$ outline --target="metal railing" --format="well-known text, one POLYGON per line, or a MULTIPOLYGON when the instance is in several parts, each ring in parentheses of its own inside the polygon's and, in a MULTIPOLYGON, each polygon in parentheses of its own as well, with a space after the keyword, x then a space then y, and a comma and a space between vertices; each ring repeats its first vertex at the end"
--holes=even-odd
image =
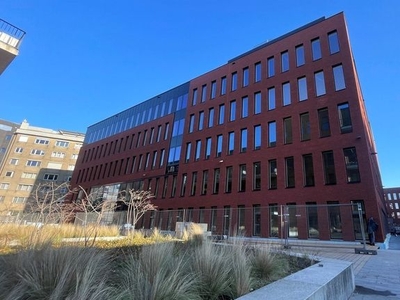
POLYGON ((2 19, 0 19, 0 41, 10 45, 17 49, 18 49, 26 32, 9 23, 2 19))

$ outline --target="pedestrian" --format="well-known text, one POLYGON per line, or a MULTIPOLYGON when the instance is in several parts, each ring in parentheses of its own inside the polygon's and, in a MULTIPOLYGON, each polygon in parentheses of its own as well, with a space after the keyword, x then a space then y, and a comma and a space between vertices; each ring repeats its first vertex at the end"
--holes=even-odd
POLYGON ((368 221, 367 228, 367 230, 369 238, 370 245, 375 245, 375 233, 377 230, 378 229, 378 225, 373 218, 374 217, 370 217, 368 221))

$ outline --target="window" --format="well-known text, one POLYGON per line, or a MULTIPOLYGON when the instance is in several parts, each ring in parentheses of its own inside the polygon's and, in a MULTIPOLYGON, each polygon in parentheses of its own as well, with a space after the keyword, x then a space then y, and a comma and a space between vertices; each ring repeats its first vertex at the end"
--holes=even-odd
POLYGON ((15 150, 16 153, 22 153, 23 152, 23 148, 19 147, 18 146, 15 150))
POLYGON ((261 149, 261 125, 258 125, 254 126, 254 150, 258 150, 261 149))
POLYGON ((230 102, 230 116, 229 121, 235 121, 236 115, 236 101, 234 100, 230 102))
POLYGON ((321 53, 321 49, 320 42, 319 38, 318 38, 311 41, 312 49, 312 55, 313 61, 320 59, 322 57, 321 53))
POLYGON ((347 177, 347 182, 349 183, 353 183, 360 182, 360 176, 358 163, 356 149, 352 147, 350 148, 343 149, 345 161, 347 177))
POLYGON ((45 173, 43 179, 46 180, 53 181, 57 181, 58 177, 58 175, 56 174, 49 174, 45 173))
POLYGON ((221 157, 222 153, 222 149, 223 137, 222 135, 218 135, 217 138, 216 153, 216 155, 217 157, 221 157))
POLYGON ((167 193, 168 185, 168 177, 164 177, 164 184, 162 194, 162 198, 165 198, 167 193))
POLYGON ((36 144, 40 144, 47 145, 49 144, 49 140, 39 138, 38 137, 35 141, 36 144))
POLYGON ((153 155, 152 164, 151 168, 154 169, 155 169, 157 160, 157 151, 153 151, 153 155))
POLYGON ((253 205, 253 235, 256 236, 260 236, 261 232, 261 210, 260 205, 253 205))
POLYGON ((193 172, 192 174, 192 178, 191 187, 190 195, 193 196, 196 194, 197 178, 197 172, 193 172))
POLYGON ((322 152, 323 159, 324 173, 325 184, 327 185, 336 184, 336 177, 334 161, 333 151, 324 151, 326 152, 322 152))
POLYGON ((18 165, 19 160, 17 159, 11 158, 10 160, 10 164, 13 165, 18 165))
POLYGON ((257 82, 261 81, 261 62, 259 62, 255 64, 255 68, 254 81, 257 82))
POLYGON ((65 153, 61 152, 52 152, 51 157, 63 158, 65 157, 65 153))
POLYGON ((17 189, 17 190, 24 191, 31 191, 33 187, 33 185, 23 184, 18 184, 17 189))
POLYGON ((221 80, 221 95, 225 95, 226 93, 226 89, 227 81, 226 77, 222 77, 221 80))
POLYGON ((200 111, 202 112, 199 112, 199 117, 198 130, 202 130, 204 127, 204 111, 200 111))
POLYGON ((26 197, 13 197, 12 203, 18 204, 22 204, 26 202, 26 197))
POLYGON ((275 109, 276 105, 275 96, 275 88, 273 87, 268 89, 268 106, 269 110, 271 110, 275 109))
POLYGON ((305 154, 307 155, 303 155, 303 167, 304 185, 307 186, 314 186, 314 178, 313 161, 312 154, 305 154))
POLYGON ((338 110, 340 126, 341 133, 347 133, 352 132, 352 125, 350 112, 349 105, 348 103, 344 103, 339 105, 338 106, 338 110))
POLYGON ((208 126, 209 128, 213 127, 214 121, 214 110, 215 112, 214 108, 210 108, 209 110, 208 121, 208 126))
POLYGON ((207 97, 207 85, 203 85, 202 88, 201 102, 205 102, 207 97))
POLYGON ((248 117, 248 97, 246 96, 242 98, 242 118, 244 118, 248 117))
POLYGON ((296 52, 296 66, 298 67, 304 65, 305 63, 304 46, 302 45, 300 45, 295 48, 296 52))
POLYGON ((197 140, 196 142, 196 146, 195 159, 197 162, 200 158, 201 148, 201 140, 197 140))
POLYGON ((289 56, 288 51, 286 51, 281 53, 281 71, 284 72, 288 71, 289 69, 289 56))
POLYGON ((292 157, 286 157, 285 160, 286 182, 286 186, 287 188, 291 188, 295 187, 295 181, 294 162, 294 158, 292 157))
POLYGON ((316 96, 320 96, 326 94, 325 84, 324 75, 323 71, 319 71, 314 74, 316 91, 316 96))
POLYGON ((247 165, 243 164, 239 166, 239 191, 242 192, 246 191, 246 166, 247 165))
POLYGON ((28 166, 39 167, 41 164, 41 162, 39 161, 32 160, 28 160, 26 164, 26 166, 28 166))
POLYGON ((320 137, 326 137, 331 135, 330 129, 329 116, 328 109, 326 108, 322 108, 324 109, 319 109, 318 111, 319 127, 320 137))
POLYGON ((267 59, 267 75, 268 79, 269 77, 273 77, 275 74, 275 61, 274 57, 271 57, 267 59))
MULTIPOLYGON (((28 140, 28 136, 20 136, 19 138, 19 142, 27 142, 28 140)), ((9 140, 11 137, 12 136, 8 135, 6 136, 6 140, 9 140)))
POLYGON ((9 183, 0 183, 0 190, 8 190, 10 185, 9 183))
POLYGON ((185 196, 186 189, 187 179, 187 174, 183 174, 182 176, 182 180, 181 189, 180 196, 183 196, 181 197, 185 196))
POLYGON ((253 164, 253 190, 260 190, 261 188, 261 164, 260 162, 256 162, 254 163, 253 164))
POLYGON ((214 169, 214 173, 213 188, 213 194, 218 194, 219 192, 220 176, 220 170, 221 169, 218 168, 214 169))
POLYGON ((56 144, 54 145, 61 147, 65 147, 65 148, 69 146, 69 142, 63 141, 56 141, 56 144))
POLYGON ((169 123, 166 123, 165 126, 164 136, 164 140, 167 140, 168 139, 169 129, 169 123))
POLYGON ((13 171, 8 171, 5 173, 5 177, 13 177, 14 173, 13 171))
POLYGON ((237 73, 235 72, 236 73, 232 73, 231 89, 231 91, 235 91, 237 88, 237 73))
POLYGON ((38 155, 42 156, 46 153, 42 150, 36 149, 32 149, 31 152, 32 155, 38 155))
POLYGON ((293 140, 292 135, 292 121, 291 117, 289 117, 283 119, 284 139, 284 144, 291 144, 293 140))
POLYGON ((319 234, 318 217, 318 211, 317 204, 314 202, 307 202, 306 205, 306 210, 308 225, 308 237, 311 238, 319 238, 319 234))
POLYGON ((276 122, 274 121, 268 123, 268 134, 269 132, 268 141, 268 146, 271 147, 275 147, 276 145, 276 122))
POLYGON ((340 50, 338 38, 337 32, 335 31, 328 34, 328 38, 329 44, 330 54, 333 54, 339 52, 340 50))
POLYGON ((211 93, 210 98, 213 99, 216 97, 216 81, 212 81, 211 84, 211 93))
POLYGON ((309 140, 310 138, 310 132, 311 130, 310 126, 309 113, 305 113, 300 115, 300 121, 301 137, 301 141, 309 140))
POLYGON ((0 154, 4 154, 6 152, 6 148, 5 147, 1 147, 0 150, 0 154))
POLYGON ((220 125, 224 123, 225 107, 225 105, 223 104, 219 106, 219 117, 218 124, 220 125))
POLYGON ((245 128, 243 129, 241 129, 241 135, 240 140, 241 138, 240 143, 241 143, 240 152, 246 152, 247 150, 247 129, 245 128))
POLYGON ((269 167, 269 189, 276 189, 277 187, 277 163, 276 159, 274 159, 268 161, 269 167))
POLYGON ((186 163, 189 162, 191 153, 191 144, 190 142, 186 144, 186 148, 185 161, 186 163))
POLYGON ((77 160, 78 158, 78 154, 72 154, 71 157, 71 159, 77 160))
POLYGON ((338 91, 346 88, 345 83, 343 69, 342 65, 338 65, 333 67, 333 72, 335 87, 335 91, 338 91))
POLYGON ((247 67, 243 69, 243 77, 242 86, 244 87, 248 86, 249 82, 249 68, 247 67))
POLYGON ((234 167, 230 166, 226 168, 226 177, 225 192, 228 193, 232 192, 232 178, 233 168, 234 167))
POLYGON ((234 132, 229 132, 228 137, 228 155, 229 155, 233 154, 234 148, 234 142, 235 136, 234 132))
POLYGON ((194 123, 195 119, 194 119, 195 117, 193 113, 191 116, 190 114, 189 121, 189 133, 192 133, 194 130, 194 123))
POLYGON ((280 218, 277 204, 269 204, 269 213, 270 219, 269 223, 270 229, 270 237, 278 237, 279 235, 279 225, 281 221, 280 218))
POLYGON ((161 149, 160 160, 160 168, 164 165, 165 151, 165 149, 161 149))
POLYGON ((193 89, 193 93, 192 104, 194 107, 197 103, 198 92, 197 88, 195 89, 193 89))
POLYGON ((202 180, 201 195, 205 195, 207 194, 208 178, 208 170, 205 170, 203 171, 202 180))
POLYGON ((211 137, 207 137, 209 138, 206 138, 206 145, 205 158, 208 159, 210 158, 211 152, 211 144, 212 140, 211 137))
POLYGON ((238 236, 244 236, 245 234, 245 206, 243 205, 238 205, 238 213, 237 217, 238 219, 237 226, 237 230, 238 236))
POLYGON ((261 92, 258 92, 254 94, 254 114, 260 114, 261 112, 261 92))
POLYGON ((282 88, 283 106, 286 106, 291 104, 290 84, 289 82, 285 82, 287 83, 282 84, 282 88))
POLYGON ((306 78, 307 77, 301 77, 303 78, 298 78, 298 82, 297 80, 298 85, 298 89, 299 101, 303 101, 308 99, 307 85, 306 78))

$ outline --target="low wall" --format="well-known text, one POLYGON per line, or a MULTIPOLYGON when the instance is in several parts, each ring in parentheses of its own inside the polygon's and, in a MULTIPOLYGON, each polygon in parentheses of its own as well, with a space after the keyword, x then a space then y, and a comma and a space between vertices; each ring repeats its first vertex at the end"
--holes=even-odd
POLYGON ((355 288, 355 282, 352 267, 352 262, 330 259, 322 259, 321 261, 307 268, 252 292, 236 299, 241 300, 261 300, 272 299, 277 300, 282 299, 286 300, 289 299, 304 300, 308 299, 313 300, 329 299, 342 300, 347 300, 351 295, 355 288))

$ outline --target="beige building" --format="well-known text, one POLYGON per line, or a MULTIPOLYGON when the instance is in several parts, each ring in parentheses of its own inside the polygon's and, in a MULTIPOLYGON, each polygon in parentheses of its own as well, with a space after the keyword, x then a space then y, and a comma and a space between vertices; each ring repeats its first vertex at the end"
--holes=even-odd
POLYGON ((38 186, 53 184, 59 186, 69 182, 77 160, 79 151, 82 145, 84 138, 84 134, 80 133, 49 129, 31 126, 24 120, 16 130, 10 131, 13 136, 3 135, 10 139, 2 161, 0 165, 0 215, 5 216, 9 216, 19 217, 27 208, 27 203, 32 200, 33 194, 38 186))
POLYGON ((18 55, 19 51, 19 47, 25 34, 24 31, 1 19, 0 20, 0 76, 8 66, 14 59, 18 55))

